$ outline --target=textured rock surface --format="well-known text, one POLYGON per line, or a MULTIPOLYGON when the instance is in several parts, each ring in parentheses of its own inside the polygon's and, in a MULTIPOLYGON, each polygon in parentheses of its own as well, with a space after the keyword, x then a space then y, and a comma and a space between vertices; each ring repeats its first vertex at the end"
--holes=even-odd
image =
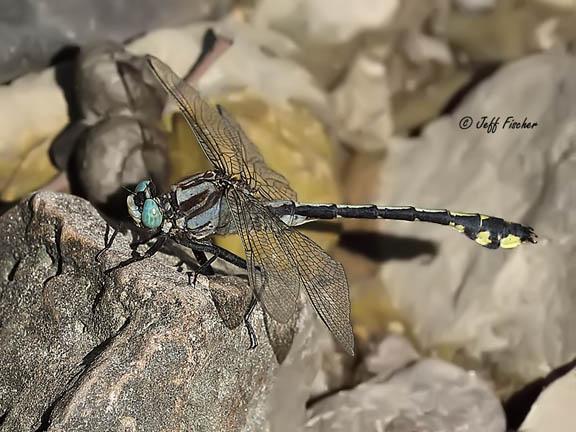
POLYGON ((386 339, 380 346, 377 355, 380 359, 371 358, 372 371, 378 370, 377 376, 349 390, 343 391, 322 400, 311 408, 305 430, 311 432, 345 431, 356 432, 414 432, 418 431, 435 432, 458 431, 483 432, 501 432, 505 430, 505 418, 499 401, 486 384, 477 376, 448 363, 435 359, 417 360, 413 349, 406 341, 396 337, 386 339))
MULTIPOLYGON (((200 277, 195 288, 162 257, 156 257, 104 276, 103 271, 128 255, 129 250, 123 235, 105 257, 102 265, 93 260, 103 241, 104 223, 84 200, 65 195, 42 193, 34 196, 3 215, 0 222, 3 235, 0 245, 0 430, 96 431, 121 430, 155 431, 198 430, 269 430, 269 412, 274 410, 267 397, 271 391, 289 394, 298 383, 293 372, 285 371, 292 381, 280 380, 273 389, 272 380, 278 366, 264 329, 261 312, 258 308, 253 319, 260 344, 256 350, 247 351, 248 339, 243 325, 229 330, 216 308, 206 284, 209 279, 200 277)), ((311 350, 305 349, 312 341, 310 309, 304 308, 308 332, 299 332, 284 367, 300 371, 306 366, 314 373, 311 350)), ((222 283, 215 279, 209 283, 219 297, 238 296, 243 285, 222 283)), ((307 393, 300 392, 294 410, 302 419, 307 393)), ((231 299, 227 304, 235 306, 238 315, 246 301, 231 299)))
POLYGON ((2 14, 0 14, 0 34, 2 42, 0 46, 0 82, 10 80, 32 69, 45 66, 56 53, 66 46, 78 46, 104 40, 113 40, 119 42, 157 28, 183 24, 194 21, 216 17, 224 13, 229 5, 229 0, 171 0, 160 3, 154 1, 114 0, 97 1, 91 0, 52 0, 48 1, 24 0, 7 0, 2 3, 2 14))

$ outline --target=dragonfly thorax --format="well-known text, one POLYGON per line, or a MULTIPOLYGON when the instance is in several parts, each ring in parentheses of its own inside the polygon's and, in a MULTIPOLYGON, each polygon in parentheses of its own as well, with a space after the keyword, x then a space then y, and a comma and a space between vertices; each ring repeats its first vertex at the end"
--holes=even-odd
POLYGON ((223 234, 232 232, 230 214, 224 195, 227 188, 231 187, 231 182, 218 172, 209 171, 188 178, 174 185, 171 192, 174 211, 172 217, 174 226, 179 229, 186 230, 187 234, 197 239, 201 239, 216 234, 223 234))

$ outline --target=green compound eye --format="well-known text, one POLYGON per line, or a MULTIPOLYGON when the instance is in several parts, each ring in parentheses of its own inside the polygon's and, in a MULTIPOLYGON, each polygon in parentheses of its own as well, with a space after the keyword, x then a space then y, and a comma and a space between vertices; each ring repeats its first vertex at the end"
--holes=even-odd
POLYGON ((157 228, 161 225, 163 220, 163 216, 159 208, 157 203, 152 199, 146 199, 143 208, 141 218, 142 223, 146 228, 153 229, 157 228))
POLYGON ((145 191, 146 188, 150 182, 150 180, 145 180, 140 182, 139 182, 136 187, 135 190, 136 193, 145 191))

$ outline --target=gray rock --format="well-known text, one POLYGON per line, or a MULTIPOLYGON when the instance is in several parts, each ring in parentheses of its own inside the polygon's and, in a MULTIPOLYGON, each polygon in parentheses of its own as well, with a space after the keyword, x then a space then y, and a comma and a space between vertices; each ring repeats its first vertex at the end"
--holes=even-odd
POLYGON ((531 410, 519 430, 519 432, 543 432, 552 430, 556 432, 570 432, 576 430, 576 417, 574 414, 574 407, 576 399, 576 369, 573 369, 547 386, 532 406, 531 410))
POLYGON ((405 348, 409 345, 405 342, 398 353, 394 352, 399 348, 398 339, 394 338, 383 343, 379 350, 396 356, 396 369, 393 374, 387 367, 382 373, 350 390, 343 391, 322 400, 310 409, 305 432, 346 431, 354 432, 359 431, 413 432, 418 431, 435 432, 458 431, 483 432, 501 432, 505 430, 505 418, 499 401, 486 384, 476 375, 437 359, 425 359, 415 363, 413 350, 405 348))
POLYGON ((31 70, 44 67, 56 53, 66 46, 79 46, 104 40, 120 42, 157 28, 181 25, 195 21, 219 17, 229 8, 230 0, 171 0, 162 2, 131 0, 106 0, 102 1, 86 0, 40 0, 3 0, 0 7, 0 76, 0 83, 10 80, 31 70))
POLYGON ((110 42, 106 42, 82 49, 77 68, 77 99, 81 107, 82 123, 87 127, 81 136, 60 136, 61 141, 70 138, 71 142, 55 144, 60 148, 73 148, 73 164, 65 164, 73 172, 72 177, 77 179, 83 195, 93 204, 110 208, 123 206, 125 197, 121 187, 129 187, 145 179, 151 179, 159 190, 163 191, 167 189, 170 170, 168 150, 168 139, 164 131, 159 128, 164 100, 164 94, 160 94, 156 80, 152 78, 143 57, 130 55, 123 46, 110 42))
POLYGON ((345 79, 332 94, 332 98, 335 120, 338 125, 338 137, 348 145, 359 151, 377 151, 385 148, 387 140, 391 137, 393 130, 390 102, 390 91, 387 80, 386 69, 383 63, 373 60, 366 56, 358 56, 348 72, 345 79))
POLYGON ((142 119, 158 121, 161 116, 165 96, 158 87, 156 78, 152 76, 142 56, 135 56, 127 52, 122 45, 108 41, 84 47, 81 51, 77 64, 76 78, 77 82, 76 88, 78 101, 85 121, 90 125, 103 117, 113 115, 125 115, 129 113, 142 119))
MULTIPOLYGON (((243 326, 236 326, 240 320, 223 321, 212 299, 211 290, 228 308, 228 316, 240 315, 246 304, 246 286, 237 280, 199 278, 195 287, 188 286, 186 276, 176 271, 167 258, 157 256, 106 275, 102 272, 128 256, 130 251, 124 236, 119 235, 114 247, 102 257, 103 264, 95 263, 95 254, 103 245, 104 223, 86 201, 72 196, 49 193, 38 193, 3 215, 0 224, 3 235, 0 245, 0 431, 97 431, 122 430, 154 431, 200 430, 204 431, 269 430, 269 417, 277 408, 268 400, 271 392, 288 393, 299 382, 282 380, 273 386, 273 379, 279 368, 266 334, 262 314, 258 307, 252 320, 261 344, 254 350, 247 351, 248 338, 243 326)), ((313 315, 307 306, 298 323, 298 331, 284 367, 294 371, 315 368, 310 364, 313 315)), ((306 394, 299 397, 297 417, 303 417, 306 394)))
POLYGON ((471 12, 481 12, 492 9, 496 6, 496 0, 458 0, 454 3, 460 8, 466 11, 471 12))
POLYGON ((160 190, 165 190, 168 181, 169 167, 168 147, 166 134, 157 128, 142 122, 130 116, 115 116, 105 118, 100 122, 89 128, 76 144, 73 169, 76 173, 84 195, 95 205, 107 204, 118 209, 125 201, 125 195, 121 188, 131 186, 145 179, 151 179, 160 190))

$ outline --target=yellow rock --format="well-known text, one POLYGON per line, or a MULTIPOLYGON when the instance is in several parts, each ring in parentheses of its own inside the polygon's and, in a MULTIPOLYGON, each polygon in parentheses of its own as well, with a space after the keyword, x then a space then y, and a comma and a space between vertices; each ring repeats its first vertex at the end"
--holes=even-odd
POLYGON ((48 149, 52 140, 68 121, 66 101, 54 78, 54 70, 51 68, 37 74, 30 74, 15 81, 9 85, 0 87, 0 200, 13 201, 45 184, 57 174, 57 170, 53 167, 48 155, 48 149))
POLYGON ((0 199, 4 201, 14 201, 27 194, 41 187, 58 174, 58 170, 51 163, 48 153, 52 139, 41 139, 34 145, 29 145, 23 146, 29 148, 26 152, 20 155, 20 161, 0 160, 0 172, 8 175, 1 178, 2 186, 0 193, 0 199))
POLYGON ((375 340, 379 340, 387 334, 400 334, 409 339, 416 349, 419 346, 407 317, 393 305, 380 278, 374 277, 351 283, 351 290, 352 295, 351 314, 358 345, 363 345, 375 340))

